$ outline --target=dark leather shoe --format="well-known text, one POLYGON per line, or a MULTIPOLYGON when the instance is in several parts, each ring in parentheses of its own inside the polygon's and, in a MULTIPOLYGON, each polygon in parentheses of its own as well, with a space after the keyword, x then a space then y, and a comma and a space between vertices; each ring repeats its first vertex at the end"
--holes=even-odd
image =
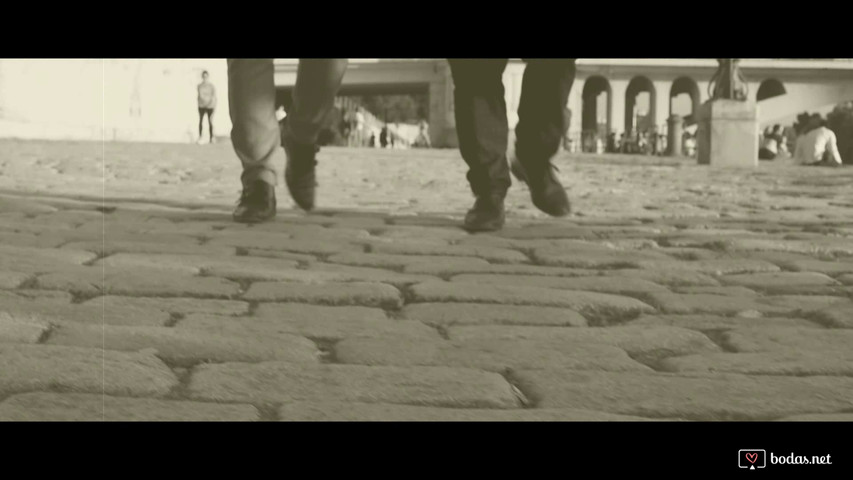
POLYGON ((511 171, 519 181, 527 183, 530 190, 532 202, 539 209, 549 215, 556 217, 562 217, 571 213, 571 206, 565 189, 555 174, 556 167, 549 163, 547 168, 540 172, 529 172, 518 159, 513 159, 511 163, 511 171))
POLYGON ((477 198, 473 207, 467 214, 465 218, 464 228, 470 232, 487 232, 500 230, 504 225, 505 220, 504 199, 504 195, 482 195, 477 198))
POLYGON ((269 220, 275 217, 276 213, 276 202, 274 186, 268 184, 259 180, 244 188, 233 215, 235 221, 241 223, 261 223, 269 220))
POLYGON ((284 175, 285 182, 292 197, 297 206, 308 212, 315 207, 315 193, 317 185, 315 171, 316 163, 316 154, 320 149, 314 145, 301 145, 294 142, 285 134, 282 143, 288 156, 284 175))

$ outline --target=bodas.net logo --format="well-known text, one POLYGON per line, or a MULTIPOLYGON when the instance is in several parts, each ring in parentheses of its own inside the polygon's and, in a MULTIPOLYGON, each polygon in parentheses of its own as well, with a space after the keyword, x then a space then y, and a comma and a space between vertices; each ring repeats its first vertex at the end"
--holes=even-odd
POLYGON ((741 449, 738 453, 738 462, 739 468, 744 468, 752 470, 757 469, 761 469, 766 467, 766 451, 762 449, 741 449))

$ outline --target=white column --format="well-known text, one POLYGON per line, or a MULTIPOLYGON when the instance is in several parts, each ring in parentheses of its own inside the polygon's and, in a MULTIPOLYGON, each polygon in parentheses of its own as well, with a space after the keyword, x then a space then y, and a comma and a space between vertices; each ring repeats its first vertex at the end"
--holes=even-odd
POLYGON ((568 101, 568 108, 571 110, 572 114, 571 124, 569 130, 570 136, 579 136, 582 129, 582 95, 585 79, 582 80, 576 79, 571 90, 568 101))
POLYGON ((666 129, 667 121, 670 115, 670 96, 672 85, 672 80, 655 80, 653 83, 656 93, 655 106, 655 116, 654 123, 661 132, 666 129))
POLYGON ((626 91, 630 80, 621 80, 610 80, 611 94, 612 99, 610 103, 611 105, 611 131, 617 132, 617 139, 619 134, 625 133, 625 117, 626 91))

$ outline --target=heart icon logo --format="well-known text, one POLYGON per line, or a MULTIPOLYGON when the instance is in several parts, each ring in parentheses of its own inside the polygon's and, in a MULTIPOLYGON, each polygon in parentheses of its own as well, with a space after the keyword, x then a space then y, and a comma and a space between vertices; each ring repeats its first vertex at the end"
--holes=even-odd
POLYGON ((745 456, 746 458, 749 462, 754 464, 756 462, 757 458, 757 453, 755 452, 751 453, 746 453, 745 456))

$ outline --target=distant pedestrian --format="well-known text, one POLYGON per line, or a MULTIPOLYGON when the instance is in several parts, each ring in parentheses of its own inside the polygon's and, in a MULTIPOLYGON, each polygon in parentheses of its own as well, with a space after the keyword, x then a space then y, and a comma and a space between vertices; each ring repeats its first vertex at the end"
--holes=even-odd
POLYGON ((209 73, 206 71, 202 71, 202 82, 197 86, 199 122, 198 126, 199 136, 198 142, 200 145, 203 141, 202 137, 203 133, 203 122, 205 115, 207 116, 210 139, 210 143, 214 143, 214 132, 212 119, 217 103, 217 99, 216 90, 213 84, 209 80, 209 73))
POLYGON ((837 145, 837 139, 835 133, 826 127, 826 123, 819 114, 815 114, 810 117, 808 129, 807 133, 799 138, 796 149, 795 156, 798 163, 811 166, 841 166, 841 157, 837 145))
POLYGON ((379 140, 380 138, 380 147, 383 149, 387 148, 389 144, 389 130, 387 125, 384 125, 380 133, 379 140))

